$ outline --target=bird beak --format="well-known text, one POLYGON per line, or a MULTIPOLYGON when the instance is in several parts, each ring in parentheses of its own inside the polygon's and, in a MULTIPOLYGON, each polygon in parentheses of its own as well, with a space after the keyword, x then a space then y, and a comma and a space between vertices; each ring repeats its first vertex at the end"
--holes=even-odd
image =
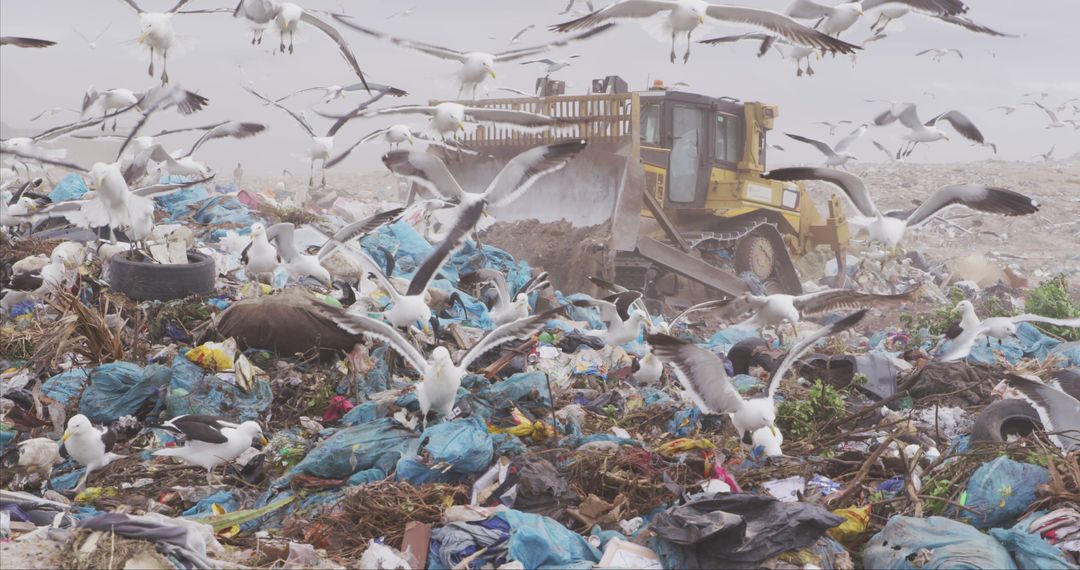
POLYGON ((705 15, 703 14, 701 15, 699 15, 699 23, 703 24, 705 21, 705 15))
POLYGON ((71 435, 69 431, 65 430, 65 431, 62 436, 61 440, 61 444, 65 443, 70 437, 71 435))
POLYGON ((491 78, 495 79, 496 77, 496 72, 493 70, 489 70, 489 74, 491 78))
POLYGON ((270 443, 264 435, 260 435, 259 437, 259 441, 261 445, 265 447, 270 443))
POLYGON ((769 425, 770 432, 772 433, 774 437, 778 437, 778 432, 775 426, 773 425, 769 425))
POLYGON ((407 139, 409 144, 412 145, 414 144, 414 140, 412 136, 408 136, 407 139))
POLYGON ((139 43, 140 45, 145 43, 146 34, 145 33, 141 33, 139 37, 139 43))
POLYGON ((457 125, 458 130, 464 131, 465 129, 464 123, 460 122, 458 122, 457 125))
POLYGON ((944 137, 946 141, 950 141, 951 139, 947 135, 944 137))

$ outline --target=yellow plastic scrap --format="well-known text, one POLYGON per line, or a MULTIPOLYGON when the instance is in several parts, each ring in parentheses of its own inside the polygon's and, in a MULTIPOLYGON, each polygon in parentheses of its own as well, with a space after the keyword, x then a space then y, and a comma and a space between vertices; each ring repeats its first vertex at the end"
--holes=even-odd
POLYGON ((662 455, 670 456, 696 449, 709 450, 715 449, 715 445, 711 440, 703 439, 679 438, 663 444, 658 447, 656 451, 662 455))
POLYGON ((78 494, 75 498, 75 503, 82 504, 92 503, 102 497, 116 497, 118 493, 116 487, 89 487, 78 494))
POLYGON ((852 548, 858 545, 865 534, 870 518, 871 505, 867 505, 863 507, 851 507, 834 510, 833 513, 842 517, 846 520, 839 525, 828 530, 830 536, 848 548, 852 548))
POLYGON ((219 372, 232 371, 234 366, 234 356, 236 352, 235 340, 230 339, 224 343, 208 342, 189 351, 185 355, 188 360, 195 363, 208 370, 219 372))
POLYGON ((554 430, 551 426, 540 420, 531 421, 520 410, 515 407, 510 414, 516 425, 506 428, 498 428, 493 426, 489 426, 489 433, 504 433, 520 437, 532 437, 534 440, 539 441, 555 435, 554 430))

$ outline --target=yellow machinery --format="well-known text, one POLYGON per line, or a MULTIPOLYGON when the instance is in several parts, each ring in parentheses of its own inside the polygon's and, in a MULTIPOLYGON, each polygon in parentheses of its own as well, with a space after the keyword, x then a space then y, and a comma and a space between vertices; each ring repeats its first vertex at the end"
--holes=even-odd
MULTIPOLYGON (((801 293, 801 284, 792 262, 821 244, 830 246, 842 264, 849 233, 839 202, 831 198, 827 217, 818 212, 802 185, 764 179, 767 152, 766 135, 778 113, 776 106, 656 88, 641 92, 627 92, 617 76, 594 81, 594 94, 578 96, 562 95, 469 101, 470 106, 538 112, 565 121, 563 126, 539 134, 482 124, 460 141, 478 152, 477 156, 446 154, 448 166, 465 188, 483 188, 508 159, 527 148, 570 138, 585 138, 590 146, 561 171, 544 178, 517 202, 494 215, 499 221, 533 218, 545 223, 565 219, 579 227, 596 226, 606 240, 595 268, 624 286, 645 291, 647 299, 677 298, 687 279, 730 296, 754 289, 755 280, 769 292, 801 293)), ((572 288, 580 283, 558 283, 572 288)))

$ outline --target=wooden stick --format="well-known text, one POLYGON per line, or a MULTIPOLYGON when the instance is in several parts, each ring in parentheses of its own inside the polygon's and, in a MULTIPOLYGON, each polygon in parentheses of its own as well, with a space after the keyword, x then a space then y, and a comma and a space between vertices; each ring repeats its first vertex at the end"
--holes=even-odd
POLYGON ((842 493, 830 495, 826 502, 843 504, 857 491, 861 482, 868 474, 871 468, 895 439, 895 434, 890 434, 882 444, 869 455, 846 489, 842 493))

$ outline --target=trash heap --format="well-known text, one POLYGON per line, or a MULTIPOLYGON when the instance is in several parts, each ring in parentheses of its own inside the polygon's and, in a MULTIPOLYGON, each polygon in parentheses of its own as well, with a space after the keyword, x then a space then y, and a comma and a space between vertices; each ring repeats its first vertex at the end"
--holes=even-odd
MULTIPOLYGON (((741 440, 726 418, 701 413, 667 366, 658 385, 635 385, 635 362, 646 354, 643 338, 619 347, 605 346, 596 310, 573 307, 532 337, 483 356, 458 391, 452 418, 419 425, 415 373, 379 341, 327 350, 317 321, 258 326, 259 302, 289 293, 337 303, 333 292, 316 292, 288 284, 284 293, 245 279, 235 242, 254 221, 311 221, 250 194, 192 188, 173 195, 162 208, 193 231, 194 249, 214 259, 219 276, 212 294, 165 301, 136 301, 108 288, 99 260, 84 261, 80 288, 8 312, 2 326, 3 462, 0 514, 4 566, 104 567, 625 568, 747 567, 824 568, 1076 568, 1080 560, 1080 468, 1077 450, 1067 454, 1046 437, 1035 410, 1000 383, 1008 371, 1039 375, 1080 365, 1080 344, 1025 323, 1004 345, 978 345, 963 362, 941 363, 931 357, 959 299, 972 300, 982 314, 1014 312, 1037 303, 1069 302, 1064 277, 1030 289, 948 282, 925 261, 913 260, 889 277, 890 266, 853 266, 851 276, 858 283, 919 286, 923 310, 875 330, 835 337, 817 347, 781 386, 777 423, 784 434, 782 454, 741 440), (259 421, 269 442, 213 473, 151 454, 177 440, 162 424, 185 413, 259 421), (17 444, 34 437, 58 440, 75 413, 116 434, 118 459, 89 475, 69 457, 36 474, 21 466, 17 444), (216 322, 229 307, 256 306, 242 324, 216 322)), ((514 288, 526 282, 536 269, 495 247, 469 241, 441 271, 433 300, 444 344, 455 354, 494 326, 485 301, 492 292, 462 278, 483 268, 500 270, 514 288)), ((705 316, 671 332, 723 356, 734 386, 744 396, 762 393, 770 367, 785 350, 775 335, 715 327, 705 316)), ((394 277, 408 278, 432 247, 408 222, 401 220, 365 238, 360 245, 378 262, 394 251, 394 277)), ((51 251, 60 241, 5 239, 0 257, 16 259, 51 251)), ((533 296, 537 311, 586 295, 567 291, 533 296)), ((328 230, 351 220, 325 216, 316 225, 328 230)), ((416 341, 431 344, 436 331, 424 330, 416 341)))

